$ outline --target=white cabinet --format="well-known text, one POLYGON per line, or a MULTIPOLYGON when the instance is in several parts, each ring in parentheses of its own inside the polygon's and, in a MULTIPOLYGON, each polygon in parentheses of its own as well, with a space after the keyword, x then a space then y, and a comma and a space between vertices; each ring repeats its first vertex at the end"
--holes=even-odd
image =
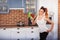
POLYGON ((9 29, 0 28, 0 39, 5 39, 9 38, 10 40, 10 33, 9 29))
POLYGON ((22 39, 26 40, 37 39, 39 39, 39 36, 38 27, 32 27, 34 28, 29 27, 29 28, 22 27, 20 28, 6 28, 4 31, 3 28, 0 28, 0 39, 8 39, 13 40, 11 39, 18 40, 16 39, 24 40, 22 39))
POLYGON ((3 13, 5 14, 9 12, 8 3, 7 5, 7 0, 0 0, 0 14, 3 13))
POLYGON ((0 0, 0 3, 7 3, 7 0, 0 0))
POLYGON ((37 4, 37 0, 26 0, 25 6, 25 10, 27 14, 29 12, 36 13, 37 8, 36 10, 37 4))
POLYGON ((23 39, 24 37, 24 40, 26 36, 25 33, 25 28, 22 28, 18 30, 17 28, 12 28, 10 34, 11 32, 11 39, 23 39))
MULTIPOLYGON (((40 36, 39 38, 39 28, 37 27, 32 27, 34 28, 30 27, 20 27, 18 28, 0 28, 0 40, 20 40, 18 39, 23 40, 32 40, 30 39, 35 40, 39 40, 40 36)), ((55 38, 52 37, 54 36, 54 32, 50 32, 47 38, 47 40, 51 40, 55 38)), ((50 28, 50 25, 47 25, 48 28, 50 28)))

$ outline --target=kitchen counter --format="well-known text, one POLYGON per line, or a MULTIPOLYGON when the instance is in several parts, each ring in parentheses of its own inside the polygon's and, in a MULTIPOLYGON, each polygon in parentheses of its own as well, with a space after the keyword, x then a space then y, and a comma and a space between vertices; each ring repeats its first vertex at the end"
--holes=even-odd
MULTIPOLYGON (((0 28, 18 28, 25 27, 23 28, 35 27, 39 27, 36 25, 32 25, 30 26, 26 25, 22 26, 12 25, 0 25, 0 28)), ((49 28, 51 25, 49 24, 45 25, 49 28)))
POLYGON ((36 25, 27 26, 29 25, 22 26, 12 25, 3 25, 1 26, 0 27, 1 28, 15 28, 26 27, 26 28, 31 27, 39 27, 36 25))

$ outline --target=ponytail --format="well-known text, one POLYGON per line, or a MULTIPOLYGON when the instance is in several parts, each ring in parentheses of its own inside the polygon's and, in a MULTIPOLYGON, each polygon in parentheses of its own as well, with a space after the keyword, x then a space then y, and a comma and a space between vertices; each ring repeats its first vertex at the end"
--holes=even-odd
POLYGON ((45 10, 45 17, 48 18, 49 18, 48 15, 48 11, 46 7, 45 10))

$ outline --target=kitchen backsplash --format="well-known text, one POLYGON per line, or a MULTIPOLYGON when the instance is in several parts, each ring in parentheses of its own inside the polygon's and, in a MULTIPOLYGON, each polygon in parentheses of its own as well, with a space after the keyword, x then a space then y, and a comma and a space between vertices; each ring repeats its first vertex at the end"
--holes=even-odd
POLYGON ((0 26, 3 25, 17 25, 17 22, 22 21, 26 24, 24 25, 28 25, 28 20, 27 13, 26 15, 23 11, 23 9, 19 9, 15 10, 12 9, 11 11, 10 9, 8 14, 0 14, 0 26))

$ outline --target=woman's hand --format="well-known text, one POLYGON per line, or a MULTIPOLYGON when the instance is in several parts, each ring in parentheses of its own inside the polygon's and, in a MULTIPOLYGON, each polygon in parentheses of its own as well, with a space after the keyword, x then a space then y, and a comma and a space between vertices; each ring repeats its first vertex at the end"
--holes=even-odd
POLYGON ((34 25, 36 24, 36 20, 37 16, 35 14, 34 19, 32 16, 31 20, 33 26, 34 25))
POLYGON ((53 30, 49 29, 48 28, 47 32, 51 32, 53 30))
POLYGON ((31 18, 32 25, 36 25, 35 24, 34 18, 31 18))

